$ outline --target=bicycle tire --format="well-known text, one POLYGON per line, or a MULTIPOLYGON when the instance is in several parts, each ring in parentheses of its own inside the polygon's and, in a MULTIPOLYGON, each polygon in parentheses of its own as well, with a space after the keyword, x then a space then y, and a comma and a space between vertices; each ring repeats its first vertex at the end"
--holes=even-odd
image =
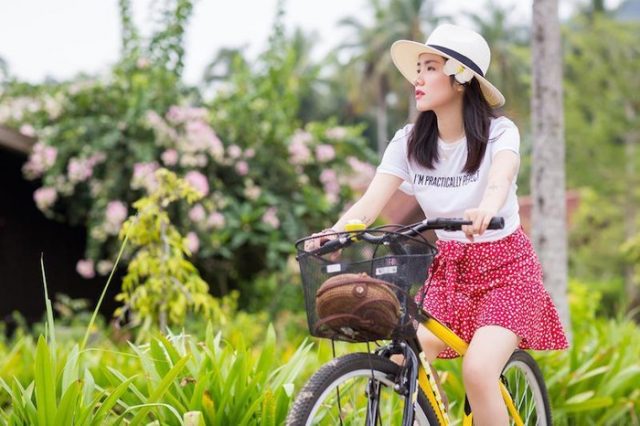
POLYGON ((538 365, 531 355, 521 350, 516 350, 511 356, 504 368, 502 374, 502 379, 514 402, 514 404, 525 425, 549 426, 552 424, 551 411, 546 386, 540 369, 538 365))
MULTIPOLYGON (((335 388, 340 389, 344 392, 353 390, 358 400, 365 407, 353 406, 353 400, 340 396, 341 403, 345 403, 341 411, 343 415, 346 408, 353 408, 353 412, 344 417, 343 424, 365 424, 362 414, 366 415, 366 396, 357 395, 360 391, 348 382, 355 378, 360 378, 362 383, 367 383, 373 372, 374 377, 384 386, 385 397, 393 398, 392 406, 384 406, 390 410, 382 413, 389 416, 379 420, 377 424, 388 425, 401 423, 404 398, 393 390, 394 379, 399 370, 399 366, 386 358, 366 353, 353 353, 335 359, 321 367, 309 380, 301 390, 295 400, 286 420, 286 426, 304 426, 318 424, 340 424, 337 418, 337 401, 332 401, 336 395, 335 388), (331 411, 335 412, 332 418, 331 411)), ((415 408, 415 424, 421 425, 440 426, 433 408, 422 391, 419 388, 415 408)))

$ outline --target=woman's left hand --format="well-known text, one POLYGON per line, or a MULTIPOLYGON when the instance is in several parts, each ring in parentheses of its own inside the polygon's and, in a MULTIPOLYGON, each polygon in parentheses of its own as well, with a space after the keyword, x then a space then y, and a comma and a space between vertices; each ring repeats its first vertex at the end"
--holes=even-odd
POLYGON ((473 208, 465 211, 463 217, 466 220, 472 221, 473 225, 463 225, 462 230, 468 239, 472 242, 474 241, 473 235, 482 235, 486 230, 491 220, 497 213, 496 211, 483 208, 473 208))

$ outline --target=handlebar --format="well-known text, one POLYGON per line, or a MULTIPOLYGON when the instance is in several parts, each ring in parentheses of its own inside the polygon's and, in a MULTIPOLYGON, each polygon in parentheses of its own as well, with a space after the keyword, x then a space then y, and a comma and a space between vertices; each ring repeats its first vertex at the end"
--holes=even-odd
MULTIPOLYGON (((465 225, 471 225, 472 221, 456 218, 437 218, 435 219, 425 220, 409 226, 403 231, 393 233, 397 236, 401 235, 409 237, 417 235, 424 231, 429 230, 459 231, 465 225)), ((309 252, 307 254, 320 256, 346 247, 358 239, 361 239, 374 244, 379 244, 388 239, 387 235, 376 236, 365 232, 358 232, 354 233, 348 232, 338 232, 338 238, 329 241, 317 249, 309 252)), ((504 228, 504 217, 493 217, 490 222, 487 229, 495 230, 504 228)))

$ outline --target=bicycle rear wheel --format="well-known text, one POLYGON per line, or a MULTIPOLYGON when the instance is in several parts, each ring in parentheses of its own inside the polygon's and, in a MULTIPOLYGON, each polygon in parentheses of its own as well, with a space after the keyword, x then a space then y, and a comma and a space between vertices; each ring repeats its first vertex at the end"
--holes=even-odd
MULTIPOLYGON (((287 426, 326 425, 363 425, 367 424, 384 425, 401 425, 405 398, 394 390, 394 383, 400 367, 384 357, 363 353, 356 353, 337 358, 326 364, 315 373, 299 393, 290 411, 286 422, 287 426), (378 394, 377 405, 368 402, 370 394, 378 394), (370 381, 373 375, 374 380, 370 381)), ((436 415, 423 393, 419 389, 415 409, 415 425, 438 425, 436 415)))
MULTIPOLYGON (((502 373, 502 379, 524 424, 527 425, 547 426, 551 425, 551 411, 546 388, 541 371, 533 358, 527 353, 517 349, 511 356, 502 373)), ((511 421, 512 426, 515 423, 511 421)))

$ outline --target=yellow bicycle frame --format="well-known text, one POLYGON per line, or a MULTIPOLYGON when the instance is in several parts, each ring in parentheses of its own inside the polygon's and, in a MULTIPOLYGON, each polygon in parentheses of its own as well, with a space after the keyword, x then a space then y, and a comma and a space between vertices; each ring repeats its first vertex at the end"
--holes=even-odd
MULTIPOLYGON (((432 370, 430 365, 424 357, 424 353, 420 355, 421 362, 419 366, 418 381, 420 387, 434 409, 440 425, 449 425, 450 421, 432 370)), ((428 316, 427 320, 422 324, 431 332, 459 355, 464 356, 468 348, 468 344, 447 327, 431 316, 428 316)), ((523 426, 523 422, 518 412, 508 391, 502 382, 499 382, 500 389, 504 400, 511 416, 517 426, 523 426)), ((462 422, 463 426, 472 426, 472 413, 465 413, 462 422)))

